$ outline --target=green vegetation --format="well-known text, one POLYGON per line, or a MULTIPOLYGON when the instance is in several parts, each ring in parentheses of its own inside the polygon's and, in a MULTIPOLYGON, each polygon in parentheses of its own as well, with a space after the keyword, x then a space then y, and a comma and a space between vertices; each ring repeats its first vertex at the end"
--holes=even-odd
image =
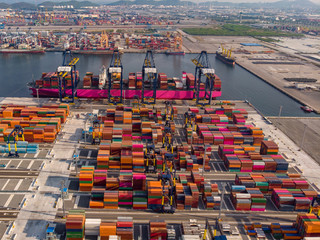
POLYGON ((185 32, 192 35, 203 35, 224 36, 250 36, 254 37, 267 36, 276 36, 281 37, 279 36, 288 37, 295 37, 304 36, 300 34, 282 32, 280 31, 275 31, 267 29, 259 29, 253 28, 249 26, 244 25, 228 24, 224 24, 223 26, 219 26, 215 28, 187 28, 181 29, 185 32))
POLYGON ((272 38, 264 37, 256 37, 257 40, 258 38, 258 40, 271 43, 272 42, 279 42, 281 41, 272 38))
POLYGON ((150 34, 155 33, 158 31, 155 29, 150 28, 148 29, 143 29, 135 30, 134 33, 139 34, 148 34, 149 33, 150 34))

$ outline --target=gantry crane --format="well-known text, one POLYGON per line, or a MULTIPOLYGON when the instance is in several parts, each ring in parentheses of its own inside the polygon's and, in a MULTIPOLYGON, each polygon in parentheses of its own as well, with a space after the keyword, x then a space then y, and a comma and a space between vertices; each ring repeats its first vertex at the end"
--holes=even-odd
POLYGON ((145 172, 151 172, 156 173, 157 169, 156 166, 156 162, 155 158, 156 154, 155 145, 153 144, 148 144, 147 142, 146 150, 144 154, 144 156, 146 160, 145 172))
POLYGON ((23 128, 19 125, 15 125, 15 127, 9 135, 7 141, 9 153, 8 157, 19 157, 18 151, 17 148, 17 141, 19 141, 19 137, 21 137, 22 141, 24 141, 24 137, 23 128), (11 147, 10 138, 13 138, 13 141, 15 149, 15 153, 12 153, 11 151, 11 147))
POLYGON ((121 61, 120 53, 118 49, 114 50, 113 54, 108 71, 108 100, 110 104, 121 104, 123 100, 123 67, 121 61), (115 89, 115 88, 120 90, 120 95, 116 96, 113 95, 115 94, 111 94, 111 89, 115 89))
POLYGON ((104 30, 101 35, 100 46, 102 48, 109 48, 109 40, 108 36, 104 30))
POLYGON ((97 118, 95 118, 92 123, 92 145, 99 145, 100 143, 100 136, 99 134, 100 130, 100 126, 101 124, 99 119, 97 118), (97 129, 99 131, 94 131, 97 129))
POLYGON ((166 121, 170 121, 169 120, 173 121, 174 117, 174 112, 173 105, 172 101, 166 101, 164 102, 165 104, 165 113, 166 121))
POLYGON ((78 75, 76 71, 76 64, 79 60, 79 58, 75 57, 72 56, 71 50, 65 50, 63 54, 63 62, 62 66, 59 66, 57 70, 59 83, 59 94, 60 100, 61 102, 72 103, 74 102, 76 91, 76 87, 79 80, 78 75), (71 94, 67 94, 67 81, 65 78, 70 72, 71 78, 71 94))
POLYGON ((188 111, 187 112, 186 111, 184 115, 185 121, 185 128, 191 127, 193 126, 195 122, 195 118, 196 116, 194 112, 188 111))
POLYGON ((164 128, 163 143, 162 147, 165 148, 166 151, 173 153, 173 145, 172 147, 173 141, 173 135, 171 127, 170 121, 166 121, 164 128))
POLYGON ((156 102, 156 97, 157 77, 157 69, 156 69, 152 50, 148 50, 145 57, 144 62, 142 69, 142 87, 141 102, 144 104, 155 104, 156 102), (152 95, 150 96, 146 96, 145 91, 147 89, 151 89, 152 91, 152 95))
POLYGON ((202 51, 196 58, 192 59, 192 61, 195 65, 196 66, 195 71, 195 79, 194 92, 194 96, 193 96, 196 101, 196 104, 201 106, 210 105, 211 103, 212 97, 212 93, 214 86, 215 75, 215 71, 210 65, 207 52, 206 51, 202 51), (202 96, 200 87, 201 83, 204 83, 204 95, 202 96))
POLYGON ((166 153, 164 157, 163 166, 163 172, 158 175, 158 179, 161 180, 162 188, 162 207, 161 209, 162 213, 169 213, 173 214, 174 213, 176 209, 175 205, 176 181, 176 170, 175 161, 174 157, 172 153, 166 153), (172 163, 169 169, 168 162, 172 163), (168 192, 166 192, 166 185, 168 188, 168 192), (167 199, 167 202, 165 202, 165 199, 167 199))

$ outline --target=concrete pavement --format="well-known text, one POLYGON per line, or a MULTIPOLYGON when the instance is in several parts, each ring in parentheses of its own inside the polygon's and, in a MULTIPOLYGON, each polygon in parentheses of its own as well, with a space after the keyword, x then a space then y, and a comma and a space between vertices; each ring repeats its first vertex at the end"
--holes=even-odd
POLYGON ((15 227, 12 232, 12 234, 17 234, 18 239, 40 239, 44 238, 47 224, 54 221, 56 214, 57 208, 54 208, 56 202, 60 195, 61 182, 64 181, 67 188, 67 181, 70 174, 69 165, 73 156, 74 150, 79 146, 78 141, 81 136, 81 131, 79 131, 79 126, 83 126, 84 118, 77 119, 75 118, 69 118, 68 122, 64 125, 63 130, 64 134, 62 138, 55 143, 53 147, 52 154, 53 158, 44 160, 45 164, 45 168, 40 173, 37 179, 38 190, 33 193, 28 194, 26 197, 26 205, 21 209, 15 222, 15 227))

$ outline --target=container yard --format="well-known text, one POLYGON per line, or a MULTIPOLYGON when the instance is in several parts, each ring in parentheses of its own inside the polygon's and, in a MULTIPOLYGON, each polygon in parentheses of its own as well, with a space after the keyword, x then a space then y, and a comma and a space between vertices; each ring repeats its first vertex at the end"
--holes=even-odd
POLYGON ((123 33, 111 30, 107 32, 105 30, 92 32, 85 30, 82 27, 78 32, 72 31, 71 27, 69 31, 32 31, 30 27, 28 31, 21 31, 18 26, 16 29, 12 29, 0 32, 0 53, 43 53, 46 51, 62 51, 66 49, 70 49, 76 54, 108 54, 112 55, 114 49, 121 49, 122 52, 143 52, 146 50, 154 50, 160 53, 175 54, 185 55, 182 49, 183 42, 181 34, 178 32, 164 32, 166 31, 148 33, 140 32, 127 31, 123 33))
POLYGON ((316 144, 320 138, 318 120, 313 118, 319 111, 319 58, 317 42, 317 5, 310 1, 292 2, 289 9, 282 1, 266 7, 261 3, 247 3, 239 12, 237 3, 220 4, 183 2, 161 3, 152 0, 120 3, 91 3, 87 1, 28 3, 2 3, 0 11, 0 49, 4 80, 0 108, 0 239, 93 240, 246 240, 263 239, 320 240, 320 205, 319 150, 316 144), (7 98, 3 96, 30 96, 34 98, 7 98), (218 59, 212 67, 210 61, 214 56, 218 59), (227 91, 222 94, 222 85, 227 91))
MULTIPOLYGON (((296 239, 319 236, 316 227, 300 223, 305 218, 316 220, 318 195, 316 175, 319 167, 306 153, 297 151, 295 145, 282 132, 267 122, 245 102, 215 102, 209 107, 199 108, 191 101, 168 103, 160 101, 153 107, 137 105, 135 100, 127 100, 123 106, 109 106, 97 101, 92 105, 84 102, 73 105, 58 104, 49 99, 41 99, 41 107, 37 106, 37 99, 25 99, 26 106, 18 105, 14 99, 1 102, 1 125, 4 134, 19 124, 24 131, 25 139, 29 144, 38 144, 36 152, 20 151, 29 148, 21 141, 17 141, 20 158, 8 157, 9 151, 2 153, 0 178, 2 202, 1 218, 7 226, 4 237, 16 235, 26 239, 42 239, 46 235, 82 239, 130 239, 201 239, 206 231, 206 239, 210 239, 211 231, 218 238, 228 238, 247 239, 272 235, 276 238, 296 239), (57 117, 60 121, 60 130, 53 134, 45 135, 56 123, 57 117), (25 226, 32 235, 26 237, 25 226), (55 136, 54 141, 46 141, 49 137, 55 136), (27 141, 29 128, 33 130, 27 141), (303 164, 313 165, 307 168, 303 164), (47 227, 48 223, 56 225, 47 227), (40 206, 39 201, 46 203, 40 206)), ((3 147, 9 139, 3 134, 3 147)), ((13 141, 9 141, 12 147, 11 153, 15 153, 13 141)))

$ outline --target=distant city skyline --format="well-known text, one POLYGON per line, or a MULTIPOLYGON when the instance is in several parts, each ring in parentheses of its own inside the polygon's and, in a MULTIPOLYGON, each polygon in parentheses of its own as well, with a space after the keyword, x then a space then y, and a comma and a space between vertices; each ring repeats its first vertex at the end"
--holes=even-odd
MULTIPOLYGON (((282 0, 180 0, 183 1, 189 1, 197 3, 204 2, 211 2, 209 1, 215 2, 215 1, 219 2, 223 2, 242 3, 269 3, 281 1, 282 0)), ((0 2, 12 3, 17 2, 27 2, 37 4, 47 1, 58 2, 66 2, 71 0, 0 0, 0 2)), ((99 4, 104 3, 109 3, 118 1, 120 0, 87 0, 89 1, 99 3, 99 4)), ((320 5, 320 0, 309 0, 312 2, 320 5)), ((297 1, 295 0, 287 0, 290 1, 297 1)), ((76 0, 79 1, 85 1, 83 0, 76 0)), ((156 0, 159 1, 163 1, 161 0, 156 0)), ((302 1, 304 0, 299 0, 302 1)))

